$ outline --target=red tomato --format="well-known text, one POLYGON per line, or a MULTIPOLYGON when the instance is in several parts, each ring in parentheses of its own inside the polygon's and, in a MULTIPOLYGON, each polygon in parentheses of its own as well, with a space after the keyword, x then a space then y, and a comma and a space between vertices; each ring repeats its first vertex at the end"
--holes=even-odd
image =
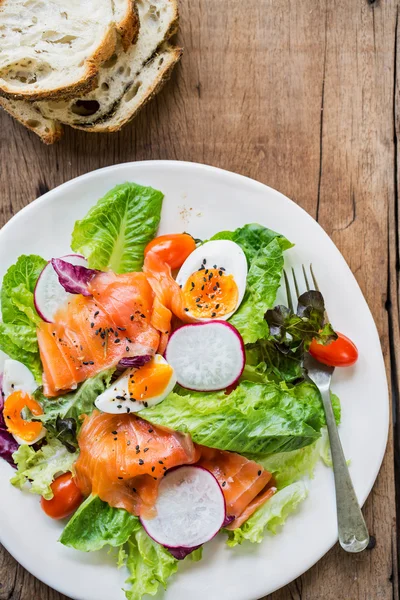
POLYGON ((145 256, 150 250, 156 253, 162 261, 169 265, 171 269, 176 269, 180 267, 186 259, 196 248, 196 244, 193 238, 188 234, 185 233, 181 234, 172 234, 160 236, 152 240, 145 248, 145 256))
POLYGON ((310 345, 309 352, 315 359, 324 364, 335 367, 345 367, 353 365, 358 360, 358 351, 355 345, 351 340, 341 333, 337 332, 339 338, 327 345, 318 344, 314 339, 310 345))
POLYGON ((47 500, 42 497, 41 500, 41 506, 44 512, 50 517, 54 519, 64 519, 75 511, 83 501, 83 497, 79 489, 74 481, 71 473, 65 473, 55 479, 51 486, 54 495, 51 500, 47 500))

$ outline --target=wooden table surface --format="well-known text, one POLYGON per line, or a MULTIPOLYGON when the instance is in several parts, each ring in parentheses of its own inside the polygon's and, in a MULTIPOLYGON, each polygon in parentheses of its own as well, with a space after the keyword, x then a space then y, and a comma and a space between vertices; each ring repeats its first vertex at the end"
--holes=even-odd
MULTIPOLYGON (((390 600, 398 598, 399 572, 395 488, 400 492, 399 381, 396 368, 400 365, 399 338, 399 231, 398 227, 399 159, 398 134, 400 110, 398 0, 300 0, 181 0, 181 31, 178 38, 185 48, 184 59, 161 94, 121 134, 95 135, 68 130, 62 142, 48 148, 3 112, 0 116, 0 216, 2 224, 37 196, 72 178, 98 168, 122 162, 149 159, 175 159, 208 163, 258 179, 286 194, 318 220, 342 252, 362 288, 374 316, 380 335, 394 408, 386 455, 379 476, 365 506, 366 519, 377 545, 360 555, 346 555, 336 546, 318 564, 287 587, 269 596, 267 600, 390 600)), ((32 577, 3 550, 0 554, 0 600, 67 600, 32 577)))

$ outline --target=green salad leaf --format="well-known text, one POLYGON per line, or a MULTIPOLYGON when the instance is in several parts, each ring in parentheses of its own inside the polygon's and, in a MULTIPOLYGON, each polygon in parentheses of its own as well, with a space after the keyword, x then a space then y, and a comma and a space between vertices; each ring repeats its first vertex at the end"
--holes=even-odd
POLYGON ((0 349, 10 357, 23 363, 31 370, 36 380, 40 383, 42 370, 36 332, 36 325, 40 322, 40 318, 36 311, 34 304, 34 291, 37 280, 41 272, 48 262, 36 255, 21 255, 16 263, 10 267, 4 276, 0 295, 1 301, 2 323, 0 323, 0 349))
POLYGON ((178 567, 178 561, 162 546, 153 541, 147 534, 139 523, 136 530, 132 535, 125 546, 126 558, 126 565, 130 574, 126 582, 130 589, 124 590, 128 600, 140 600, 144 594, 148 594, 154 596, 159 589, 160 584, 165 590, 168 578, 176 572, 178 567))
POLYGON ((245 343, 251 343, 268 337, 269 329, 264 317, 266 311, 271 308, 274 304, 281 279, 284 261, 283 256, 283 251, 293 246, 285 237, 273 231, 258 224, 249 224, 232 232, 226 231, 217 234, 211 239, 229 239, 240 245, 246 255, 249 269, 245 294, 240 307, 229 321, 240 331, 245 343))
POLYGON ((84 218, 76 222, 72 236, 71 248, 76 252, 84 255, 88 260, 89 268, 104 270, 112 270, 117 273, 123 273, 131 271, 140 271, 143 265, 144 251, 146 245, 155 236, 160 220, 163 196, 160 191, 133 183, 124 183, 115 187, 111 190, 92 207, 84 218))
POLYGON ((290 353, 285 354, 279 351, 273 342, 269 340, 259 340, 254 344, 248 344, 246 347, 246 362, 244 371, 241 379, 259 382, 274 381, 278 383, 282 381, 289 383, 293 383, 304 378, 304 374, 301 361, 299 360, 290 353))
POLYGON ((50 486, 57 474, 72 471, 73 465, 77 458, 77 453, 71 453, 55 438, 48 437, 46 443, 40 449, 35 451, 34 447, 23 444, 18 449, 13 455, 13 459, 17 466, 16 474, 10 480, 13 485, 21 489, 29 482, 31 485, 29 489, 31 493, 42 495, 46 499, 50 499, 54 496, 50 486))
POLYGON ((260 543, 263 539, 266 531, 276 533, 278 528, 284 524, 288 516, 296 510, 298 506, 307 496, 307 488, 303 482, 299 481, 288 486, 279 491, 266 502, 239 528, 229 532, 228 545, 232 547, 246 540, 253 543, 260 543))
POLYGON ((139 523, 139 519, 125 510, 112 507, 95 495, 91 495, 84 501, 69 521, 62 533, 59 541, 64 545, 86 552, 97 551, 107 545, 114 547, 118 547, 126 543, 132 534, 137 528, 139 523))
POLYGON ((242 381, 232 393, 227 395, 223 392, 186 392, 183 396, 173 392, 160 404, 141 411, 141 416, 151 422, 177 430, 190 433, 195 442, 203 445, 240 453, 263 454, 292 451, 310 444, 320 437, 320 431, 325 423, 324 412, 319 393, 315 386, 308 382, 303 382, 289 389, 285 384, 279 385, 273 382, 261 383, 242 381))

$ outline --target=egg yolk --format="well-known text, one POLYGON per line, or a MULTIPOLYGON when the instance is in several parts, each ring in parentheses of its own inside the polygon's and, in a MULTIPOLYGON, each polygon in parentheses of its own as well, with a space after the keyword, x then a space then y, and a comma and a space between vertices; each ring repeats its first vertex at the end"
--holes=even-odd
POLYGON ((25 441, 30 442, 36 438, 41 432, 43 425, 39 422, 24 420, 21 414, 22 410, 27 406, 33 415, 37 416, 43 414, 43 410, 40 404, 27 393, 20 391, 15 391, 5 400, 3 412, 6 425, 9 432, 20 437, 25 441))
POLYGON ((196 318, 218 318, 234 311, 237 307, 239 294, 237 285, 232 275, 226 274, 224 270, 215 268, 207 269, 203 268, 191 275, 186 282, 183 290, 185 310, 196 318))
POLYGON ((173 375, 173 370, 171 366, 167 364, 158 363, 152 360, 133 372, 129 378, 128 389, 131 400, 134 400, 144 402, 149 399, 161 395, 168 385, 172 375, 173 375))

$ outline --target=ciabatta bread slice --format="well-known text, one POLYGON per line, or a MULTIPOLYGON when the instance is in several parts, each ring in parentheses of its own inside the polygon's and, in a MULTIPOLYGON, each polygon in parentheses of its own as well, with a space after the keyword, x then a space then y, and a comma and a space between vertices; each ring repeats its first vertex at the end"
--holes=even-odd
POLYGON ((45 144, 52 144, 59 140, 63 134, 63 128, 61 124, 54 120, 43 116, 38 109, 30 102, 19 100, 12 100, 0 97, 0 104, 9 114, 26 127, 38 135, 45 144))
POLYGON ((87 94, 71 100, 49 101, 43 101, 36 104, 44 116, 75 127, 88 127, 110 114, 125 92, 135 81, 138 74, 157 49, 176 32, 178 25, 178 9, 176 0, 137 0, 140 24, 140 29, 136 44, 125 53, 119 50, 100 68, 97 88, 87 94))
POLYGON ((110 113, 95 121, 84 125, 71 125, 75 128, 91 132, 116 132, 133 119, 138 113, 161 89, 170 76, 175 65, 180 59, 182 55, 182 49, 165 43, 142 68, 128 87, 117 103, 115 103, 110 113))
POLYGON ((68 97, 76 96, 95 87, 99 68, 115 51, 118 39, 117 30, 121 35, 123 47, 128 47, 138 28, 137 14, 131 0, 1 0, 0 5, 0 94, 9 98, 35 100, 43 98, 68 97))

